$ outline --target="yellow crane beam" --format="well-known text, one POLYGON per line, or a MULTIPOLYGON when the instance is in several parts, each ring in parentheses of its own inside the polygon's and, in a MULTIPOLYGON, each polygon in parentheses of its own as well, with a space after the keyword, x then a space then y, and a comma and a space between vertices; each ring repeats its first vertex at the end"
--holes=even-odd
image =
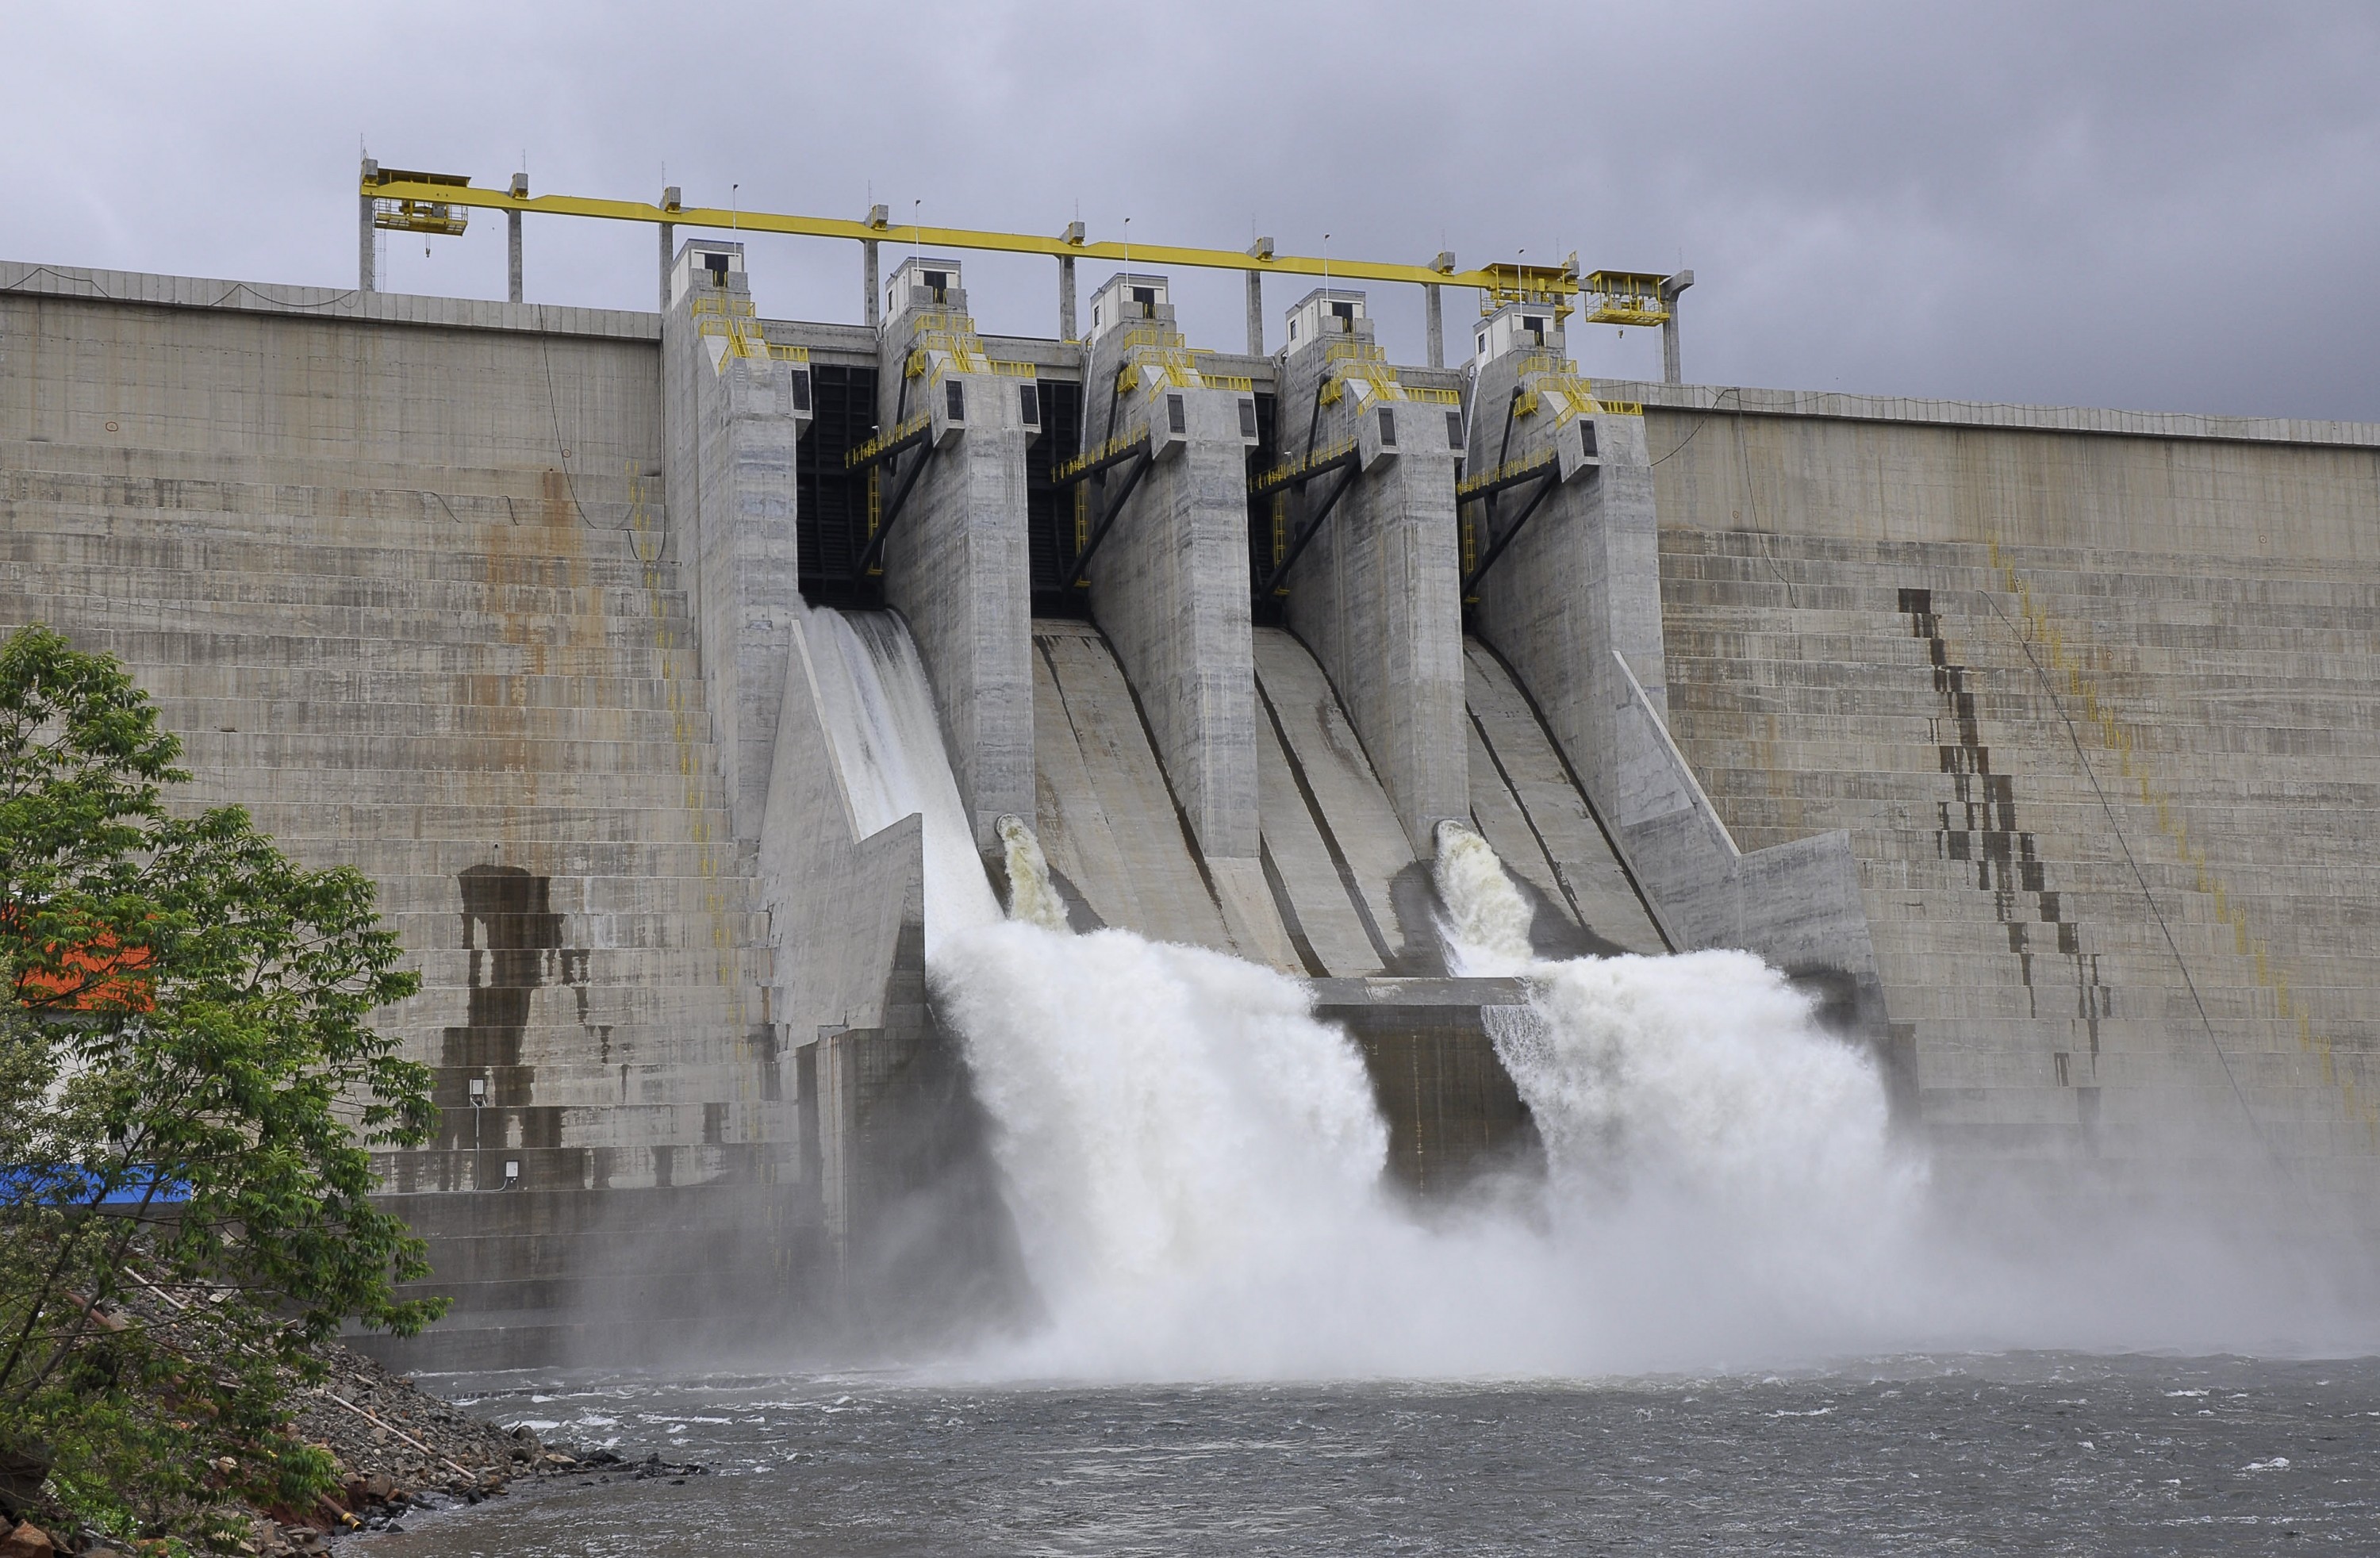
POLYGON ((954 249, 1108 260, 1156 266, 1182 266, 1302 275, 1333 280, 1386 282, 1565 297, 1582 289, 1575 264, 1560 267, 1502 264, 1469 271, 1440 271, 1429 266, 1136 243, 1071 241, 1065 237, 916 225, 875 225, 863 221, 692 206, 677 207, 565 195, 516 196, 505 190, 470 188, 451 176, 383 174, 361 182, 360 193, 371 199, 718 229, 885 243, 935 250, 954 249))

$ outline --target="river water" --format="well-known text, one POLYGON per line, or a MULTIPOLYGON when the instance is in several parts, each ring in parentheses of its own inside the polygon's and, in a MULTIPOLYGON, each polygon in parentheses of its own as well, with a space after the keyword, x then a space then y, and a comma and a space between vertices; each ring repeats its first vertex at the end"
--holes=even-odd
POLYGON ((549 1436, 702 1461, 715 1471, 682 1483, 559 1481, 342 1544, 361 1558, 582 1555, 1464 1553, 2232 1553, 2380 1551, 2380 1363, 2021 1354, 1887 1359, 1810 1373, 1580 1382, 953 1388, 868 1377, 544 1382, 479 1396, 476 1411, 550 1424, 549 1436))

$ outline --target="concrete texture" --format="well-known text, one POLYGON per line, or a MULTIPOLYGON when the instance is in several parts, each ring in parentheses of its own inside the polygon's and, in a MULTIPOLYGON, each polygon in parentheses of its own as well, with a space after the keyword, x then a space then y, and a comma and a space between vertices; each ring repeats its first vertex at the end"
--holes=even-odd
MULTIPOLYGON (((1369 319, 1324 316, 1325 329, 1303 329, 1278 359, 1277 442, 1287 458, 1357 438, 1360 421, 1388 413, 1396 420, 1398 452, 1360 470, 1288 578, 1287 621, 1329 675, 1417 856, 1434 854, 1436 824, 1468 816, 1459 560, 1453 520, 1454 452, 1447 444, 1444 406, 1407 401, 1374 344, 1369 319)), ((1343 476, 1328 474, 1307 486, 1290 509, 1296 523, 1343 476)))
POLYGON ((1474 979, 1330 979, 1315 981, 1316 1016, 1343 1027, 1365 1060, 1389 1135, 1387 1176, 1408 1194, 1421 1199, 1452 1199, 1490 1175, 1542 1173, 1542 1146, 1529 1111, 1496 1053, 1492 1013, 1499 1007, 1522 1006, 1528 997, 1522 980, 1474 979))
POLYGON ((1672 950, 1537 711, 1494 652, 1476 640, 1467 640, 1466 658, 1473 821, 1512 875, 1536 900, 1535 940, 1546 956, 1616 951, 1655 955, 1672 950), (1566 933, 1563 919, 1580 934, 1574 942, 1566 933))
POLYGON ((1891 1033, 1848 834, 1798 838, 1746 857, 1669 736, 1662 605, 1653 473, 1641 417, 1611 412, 1561 356, 1560 335, 1532 323, 1524 305, 1512 305, 1482 325, 1493 353, 1478 366, 1469 426, 1470 470, 1484 475, 1542 462, 1546 474, 1501 493, 1492 515, 1473 509, 1475 557, 1512 538, 1474 587, 1475 628, 1533 699, 1673 947, 1743 946, 1800 978, 1844 983, 1865 1040, 1888 1052, 1891 1033))
POLYGON ((1116 657, 1092 624, 1043 620, 1034 625, 1038 797, 1034 822, 1056 885, 1066 898, 1078 931, 1113 925, 1159 940, 1237 951, 1184 813, 1172 793, 1116 657))
POLYGON ((757 322, 739 244, 691 239, 681 250, 674 270, 674 297, 662 323, 665 402, 665 490, 678 521, 670 531, 671 555, 686 566, 710 706, 718 712, 713 749, 728 788, 735 837, 747 847, 759 840, 774 752, 778 701, 783 695, 795 612, 797 608, 794 452, 809 407, 805 366, 771 358, 757 322), (714 258, 731 265, 716 272, 701 262, 714 258))
POLYGON ((1322 966, 1314 971, 1334 975, 1443 973, 1433 919, 1435 894, 1424 856, 1417 854, 1359 738, 1316 659, 1293 636, 1280 628, 1260 628, 1256 635, 1261 704, 1266 722, 1264 751, 1264 837, 1286 921, 1293 918, 1322 966))
MULTIPOLYGON (((1099 296, 1110 317, 1090 342, 1084 447, 1097 450, 1113 440, 1151 439, 1155 456, 1124 502, 1088 566, 1090 608, 1139 697, 1161 760, 1204 854, 1211 859, 1256 860, 1258 842, 1255 694, 1250 646, 1246 437, 1243 433, 1243 402, 1253 418, 1253 391, 1207 386, 1166 303, 1124 324, 1113 322, 1117 290, 1111 283, 1099 296)), ((1120 467, 1092 487, 1093 513, 1105 515, 1126 472, 1120 467)))
POLYGON ((993 373, 966 311, 964 290, 953 286, 940 300, 905 283, 915 268, 905 262, 891 284, 905 290, 880 327, 880 423, 888 431, 922 413, 935 418, 938 445, 902 456, 903 468, 882 469, 879 487, 888 502, 911 460, 926 463, 882 549, 885 598, 906 619, 932 683, 962 799, 975 821, 978 848, 996 850, 999 816, 1034 814, 1034 759, 1030 590, 1025 460, 1028 434, 1022 422, 1018 379, 993 373), (964 427, 953 430, 946 411, 953 385, 963 399, 964 427))
POLYGON ((438 1290, 457 1308, 407 1358, 485 1367, 610 1354, 628 1336, 662 1348, 755 1303, 788 1303, 800 1289, 814 1199, 803 1190, 798 1108, 761 992, 771 955, 733 834, 682 566, 665 552, 658 321, 638 316, 7 267, 0 314, 0 628, 39 619, 126 661, 186 741, 193 802, 239 801, 301 861, 362 868, 424 989, 378 1019, 431 1072, 443 1119, 431 1147, 382 1158, 389 1201, 430 1238, 438 1290))
POLYGON ((1718 815, 1747 846, 1847 832, 1897 1033, 1910 1050, 1922 1119, 1944 1160, 2094 1161, 2099 1173, 2237 1151, 2282 1159, 2301 1184, 2374 1205, 2380 901, 2372 774, 2379 748, 2379 429, 2344 425, 1616 384, 1606 393, 1644 397, 1656 456, 1671 727, 1718 815))

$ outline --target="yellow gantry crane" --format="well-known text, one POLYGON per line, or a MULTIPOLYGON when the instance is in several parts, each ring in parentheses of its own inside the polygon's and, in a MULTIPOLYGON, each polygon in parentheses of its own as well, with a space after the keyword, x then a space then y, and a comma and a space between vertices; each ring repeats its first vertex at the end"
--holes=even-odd
POLYGON ((1450 254, 1428 265, 1279 254, 1267 242, 1241 250, 1157 244, 1089 241, 1077 222, 1057 237, 889 223, 880 205, 863 220, 682 205, 673 197, 656 204, 565 195, 529 195, 525 177, 515 177, 509 189, 473 188, 466 176, 385 169, 367 162, 361 188, 371 228, 452 237, 464 232, 471 208, 506 212, 514 220, 529 213, 880 243, 934 250, 966 250, 1315 277, 1320 279, 1475 288, 1481 293, 1483 315, 1511 301, 1542 301, 1566 317, 1582 298, 1585 323, 1633 325, 1664 324, 1671 318, 1667 277, 1646 273, 1599 271, 1581 279, 1575 253, 1560 267, 1504 263, 1458 272, 1450 254))

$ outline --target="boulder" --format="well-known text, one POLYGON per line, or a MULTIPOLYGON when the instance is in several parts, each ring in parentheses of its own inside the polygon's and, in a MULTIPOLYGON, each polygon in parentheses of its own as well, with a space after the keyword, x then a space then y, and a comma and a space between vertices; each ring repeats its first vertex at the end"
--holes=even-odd
POLYGON ((52 1558, 57 1550, 49 1535, 28 1520, 17 1526, 0 1542, 0 1558, 52 1558))

